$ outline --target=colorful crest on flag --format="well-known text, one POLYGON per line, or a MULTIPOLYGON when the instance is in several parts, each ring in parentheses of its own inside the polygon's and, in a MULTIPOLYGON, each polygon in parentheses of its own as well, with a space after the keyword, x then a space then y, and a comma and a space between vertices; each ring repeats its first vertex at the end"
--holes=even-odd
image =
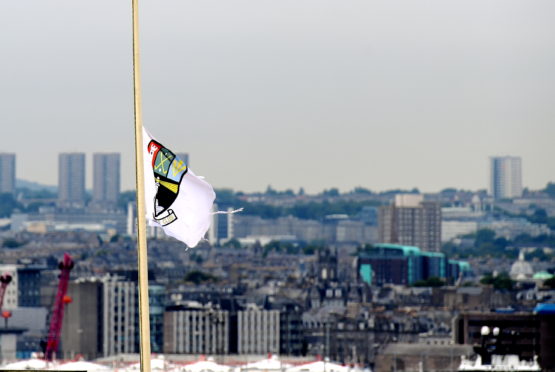
POLYGON ((156 187, 156 192, 154 200, 154 218, 160 225, 165 226, 177 220, 177 216, 174 211, 170 208, 178 196, 182 178, 186 174, 188 169, 187 165, 172 152, 156 141, 151 140, 147 146, 147 150, 151 157, 152 161, 152 166, 156 187))

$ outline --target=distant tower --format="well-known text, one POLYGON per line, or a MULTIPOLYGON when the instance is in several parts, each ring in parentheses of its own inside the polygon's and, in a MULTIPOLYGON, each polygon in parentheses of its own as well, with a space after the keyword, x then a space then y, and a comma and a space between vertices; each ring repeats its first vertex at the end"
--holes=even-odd
POLYGON ((441 208, 439 203, 435 202, 428 202, 423 200, 423 196, 419 194, 398 194, 395 198, 395 203, 389 206, 382 206, 379 210, 379 236, 380 242, 416 246, 425 251, 439 252, 441 248, 441 208))
POLYGON ((16 180, 15 171, 15 154, 11 153, 0 153, 0 193, 8 193, 13 194, 15 191, 15 178, 16 180))
POLYGON ((503 157, 490 157, 490 186, 489 193, 494 199, 517 198, 522 196, 522 180, 521 157, 505 156, 503 157))
MULTIPOLYGON (((211 225, 208 232, 208 239, 211 244, 221 244, 233 239, 234 235, 234 219, 233 208, 229 207, 225 210, 229 213, 217 214, 213 214, 212 221, 211 225)), ((218 211, 218 207, 215 203, 213 207, 214 212, 218 211)))
POLYGON ((58 205, 61 207, 83 207, 85 203, 85 153, 61 153, 59 156, 58 183, 58 205))
POLYGON ((93 202, 98 205, 101 205, 106 207, 115 206, 118 200, 120 192, 120 153, 95 153, 93 156, 93 202))

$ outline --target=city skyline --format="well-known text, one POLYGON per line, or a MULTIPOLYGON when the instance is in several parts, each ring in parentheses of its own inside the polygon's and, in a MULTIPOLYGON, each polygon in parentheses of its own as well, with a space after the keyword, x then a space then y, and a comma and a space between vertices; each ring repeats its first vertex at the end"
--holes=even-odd
MULTIPOLYGON (((115 193, 134 190, 134 185, 129 189, 119 189, 121 169, 120 160, 121 154, 113 152, 111 153, 103 153, 93 152, 92 154, 82 153, 70 153, 84 155, 83 163, 85 191, 93 193, 93 199, 99 198, 99 194, 95 198, 94 193, 104 193, 107 191, 101 191, 100 188, 105 187, 104 183, 109 183, 113 200, 115 193), (98 168, 97 161, 99 157, 105 158, 116 157, 118 163, 110 164, 110 180, 101 181, 99 175, 105 169, 98 168), (117 179, 112 180, 115 175, 117 173, 117 179), (99 190, 95 191, 95 183, 98 189, 99 190), (90 154, 91 159, 87 160, 90 154)), ((488 160, 489 168, 488 183, 477 189, 465 189, 469 191, 487 191, 488 195, 492 196, 493 179, 500 176, 494 176, 492 165, 495 160, 500 161, 507 159, 518 159, 518 174, 519 184, 518 188, 520 192, 512 196, 507 194, 505 197, 520 197, 523 189, 528 187, 522 184, 521 177, 522 172, 521 167, 521 157, 508 156, 490 156, 488 160)), ((15 178, 14 191, 20 181, 34 183, 35 187, 58 188, 60 180, 60 165, 58 161, 58 167, 56 171, 58 175, 58 183, 53 185, 34 181, 18 175, 15 178)), ((351 191, 358 187, 366 188, 375 192, 379 192, 400 189, 402 188, 394 186, 388 189, 379 190, 370 188, 364 185, 357 185, 350 189, 339 190, 345 192, 351 191)), ((454 185, 431 191, 419 189, 418 185, 404 190, 410 191, 416 188, 422 193, 431 193, 438 192, 444 189, 451 188, 465 190, 454 185)), ((11 156, 13 165, 17 168, 17 154, 16 153, 2 154, 11 156)), ((183 159, 189 160, 189 153, 179 153, 178 156, 183 159)), ((292 190, 290 186, 282 189, 271 188, 278 191, 292 190)), ((264 192, 266 188, 258 190, 250 190, 247 192, 264 192)), ((224 187, 238 191, 246 191, 231 187, 224 187)), ((530 190, 542 190, 547 184, 535 189, 530 190)), ((0 181, 6 182, 10 180, 0 177, 0 181)), ((327 190, 323 188, 314 192, 316 193, 327 190)), ((58 157, 65 155, 69 153, 58 153, 58 157)), ((299 188, 306 191, 302 184, 299 188)), ((554 181, 548 180, 548 184, 554 181)), ((110 162, 114 162, 116 159, 114 159, 110 162)), ((270 187, 273 185, 266 185, 270 187)))
MULTIPOLYGON (((435 192, 445 188, 488 189, 488 157, 510 155, 523 158, 523 186, 538 190, 555 178, 555 151, 549 140, 555 136, 553 97, 555 93, 555 44, 552 38, 555 26, 549 16, 555 11, 555 4, 546 0, 527 4, 514 0, 489 2, 383 2, 284 1, 277 3, 234 0, 226 3, 181 1, 158 2, 147 0, 141 2, 141 48, 144 124, 166 146, 188 152, 194 159, 193 171, 205 177, 216 188, 228 187, 246 192, 264 190, 269 185, 278 190, 303 188, 311 193, 335 187, 345 191, 361 186, 377 191, 398 188, 435 192)), ((61 0, 56 5, 30 0, 0 4, 0 45, 6 58, 0 60, 0 119, 9 136, 0 151, 18 153, 17 178, 56 185, 56 157, 58 152, 121 152, 122 191, 134 186, 133 122, 129 4, 101 1, 90 4, 61 0)))

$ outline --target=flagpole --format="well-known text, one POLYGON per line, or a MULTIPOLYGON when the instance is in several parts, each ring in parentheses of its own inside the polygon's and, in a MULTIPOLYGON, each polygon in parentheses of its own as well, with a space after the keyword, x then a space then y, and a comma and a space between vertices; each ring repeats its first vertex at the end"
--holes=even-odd
POLYGON ((141 97, 139 53, 138 18, 138 0, 132 0, 133 28, 133 71, 134 93, 134 116, 135 138, 136 169, 137 233, 138 266, 139 286, 139 319, 140 341, 140 372, 150 372, 150 334, 148 284, 148 262, 146 232, 146 218, 144 180, 143 153, 141 97))

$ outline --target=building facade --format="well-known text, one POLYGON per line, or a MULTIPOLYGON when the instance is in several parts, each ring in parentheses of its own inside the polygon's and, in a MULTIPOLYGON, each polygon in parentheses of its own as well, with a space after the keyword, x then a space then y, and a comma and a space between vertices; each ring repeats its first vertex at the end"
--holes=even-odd
POLYGON ((59 156, 58 179, 58 206, 64 208, 80 208, 84 207, 86 201, 85 186, 85 153, 61 153, 59 156))
POLYGON ((93 202, 97 205, 105 207, 115 207, 119 197, 120 191, 120 153, 95 153, 93 156, 93 202))
POLYGON ((0 193, 8 193, 13 194, 15 191, 16 174, 15 169, 15 154, 9 153, 0 153, 0 193))
POLYGON ((521 157, 505 156, 503 157, 490 157, 490 183, 489 194, 495 199, 508 199, 522 197, 522 170, 521 157))
POLYGON ((418 194, 410 194, 406 195, 398 194, 393 205, 380 207, 379 214, 379 238, 380 242, 398 244, 412 246, 416 246, 426 251, 439 252, 441 249, 441 210, 439 202, 428 202, 423 200, 423 196, 418 194))
POLYGON ((193 306, 182 305, 169 307, 164 315, 164 353, 177 354, 201 354, 224 355, 229 353, 229 311, 214 309, 197 304, 199 306, 193 306))
POLYGON ((248 306, 246 310, 239 311, 237 315, 238 335, 238 354, 267 354, 269 353, 278 354, 280 351, 280 312, 277 310, 263 310, 253 305, 248 306))
POLYGON ((80 279, 69 284, 68 294, 74 301, 67 306, 63 322, 62 333, 62 354, 65 358, 81 354, 88 359, 111 356, 126 353, 137 353, 139 349, 139 331, 138 296, 137 283, 117 276, 109 276, 94 278, 80 279))
POLYGON ((18 265, 4 264, 6 265, 0 265, 0 275, 7 274, 13 278, 6 288, 2 305, 2 309, 7 310, 16 309, 19 305, 19 295, 18 297, 19 290, 18 265))

